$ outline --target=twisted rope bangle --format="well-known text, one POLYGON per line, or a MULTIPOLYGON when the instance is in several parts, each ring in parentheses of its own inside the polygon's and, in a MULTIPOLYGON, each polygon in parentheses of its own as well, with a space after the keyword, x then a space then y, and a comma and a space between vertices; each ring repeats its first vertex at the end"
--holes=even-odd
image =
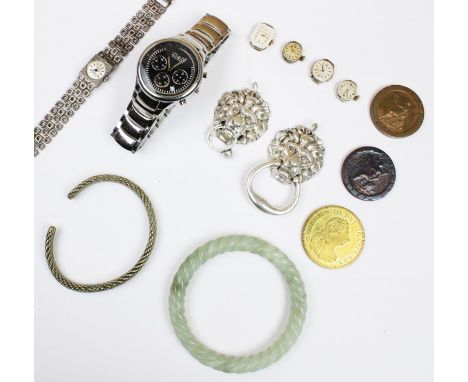
POLYGON ((301 333, 306 313, 306 295, 303 282, 297 269, 287 256, 277 248, 265 241, 255 237, 242 235, 236 235, 222 237, 208 242, 194 251, 180 266, 175 276, 171 287, 169 299, 169 309, 172 323, 177 336, 188 352, 200 362, 215 369, 228 373, 243 373, 265 368, 281 358, 292 347, 301 333), (186 290, 191 279, 198 268, 210 259, 218 255, 234 251, 249 252, 264 257, 274 265, 280 271, 288 285, 289 289, 291 306, 288 322, 282 334, 266 349, 255 354, 243 356, 230 356, 222 354, 210 349, 200 342, 192 333, 189 327, 185 313, 185 302, 186 290))
POLYGON ((103 283, 95 284, 83 284, 77 283, 65 277, 58 268, 55 261, 53 249, 53 243, 56 231, 55 226, 50 226, 46 235, 45 248, 45 254, 49 269, 58 282, 70 289, 81 292, 96 292, 103 291, 114 288, 124 283, 137 274, 146 262, 154 247, 157 230, 156 217, 151 202, 143 190, 137 185, 128 179, 115 175, 104 174, 91 177, 85 180, 75 187, 68 195, 68 199, 73 199, 76 195, 89 186, 98 182, 114 182, 125 186, 132 190, 142 200, 149 218, 149 238, 145 250, 135 265, 127 272, 115 279, 103 283))

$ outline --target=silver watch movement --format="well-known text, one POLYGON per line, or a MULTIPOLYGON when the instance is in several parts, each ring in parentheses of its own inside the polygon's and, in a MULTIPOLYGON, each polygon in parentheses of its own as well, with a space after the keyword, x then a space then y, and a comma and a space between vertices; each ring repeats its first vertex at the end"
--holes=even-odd
POLYGON ((134 152, 140 149, 153 132, 176 104, 184 104, 191 94, 198 92, 201 81, 205 77, 204 68, 209 59, 229 36, 230 31, 226 24, 214 16, 206 15, 189 31, 178 36, 157 41, 150 45, 143 53, 138 63, 136 84, 131 101, 112 134, 117 143, 125 149, 134 152))
POLYGON ((345 102, 352 101, 356 101, 359 99, 359 95, 357 93, 357 85, 354 81, 350 80, 344 80, 339 83, 336 89, 337 95, 340 101, 345 102))

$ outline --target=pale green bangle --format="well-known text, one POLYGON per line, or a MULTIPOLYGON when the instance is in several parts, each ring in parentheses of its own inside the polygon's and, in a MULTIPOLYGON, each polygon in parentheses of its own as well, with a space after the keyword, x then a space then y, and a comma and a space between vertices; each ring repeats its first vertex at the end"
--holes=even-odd
POLYGON ((172 323, 177 336, 183 345, 191 355, 202 363, 213 368, 229 373, 243 373, 253 371, 267 367, 282 357, 294 344, 301 333, 306 314, 306 295, 303 282, 297 269, 287 256, 277 248, 265 241, 255 237, 242 235, 234 235, 232 236, 225 236, 208 242, 194 251, 180 266, 175 276, 171 287, 169 299, 169 309, 172 323), (288 285, 290 296, 290 314, 286 327, 282 333, 269 347, 262 351, 251 355, 241 356, 230 356, 218 353, 202 344, 191 332, 185 314, 185 302, 186 290, 191 279, 198 268, 210 259, 218 255, 232 251, 248 252, 259 255, 265 258, 278 268, 288 285))

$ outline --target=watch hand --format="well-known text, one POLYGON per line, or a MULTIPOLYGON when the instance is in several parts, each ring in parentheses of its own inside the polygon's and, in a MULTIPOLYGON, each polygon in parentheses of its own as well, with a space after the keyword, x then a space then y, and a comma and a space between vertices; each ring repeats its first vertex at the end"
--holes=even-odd
POLYGON ((171 64, 169 52, 167 52, 168 69, 169 71, 171 68, 171 64))
POLYGON ((185 62, 186 61, 181 60, 183 61, 180 61, 175 65, 171 68, 174 69, 181 64, 185 62))

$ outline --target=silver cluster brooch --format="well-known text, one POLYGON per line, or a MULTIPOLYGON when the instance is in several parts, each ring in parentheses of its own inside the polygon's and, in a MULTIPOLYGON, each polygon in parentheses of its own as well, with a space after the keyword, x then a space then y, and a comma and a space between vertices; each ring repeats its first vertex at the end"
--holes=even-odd
POLYGON ((270 114, 270 108, 268 104, 259 94, 257 84, 254 83, 252 89, 235 90, 224 93, 218 101, 217 105, 214 112, 213 126, 208 133, 207 138, 208 143, 212 149, 221 153, 229 159, 232 155, 232 149, 235 144, 247 144, 256 141, 267 131, 270 114), (216 137, 217 145, 213 142, 216 137))

